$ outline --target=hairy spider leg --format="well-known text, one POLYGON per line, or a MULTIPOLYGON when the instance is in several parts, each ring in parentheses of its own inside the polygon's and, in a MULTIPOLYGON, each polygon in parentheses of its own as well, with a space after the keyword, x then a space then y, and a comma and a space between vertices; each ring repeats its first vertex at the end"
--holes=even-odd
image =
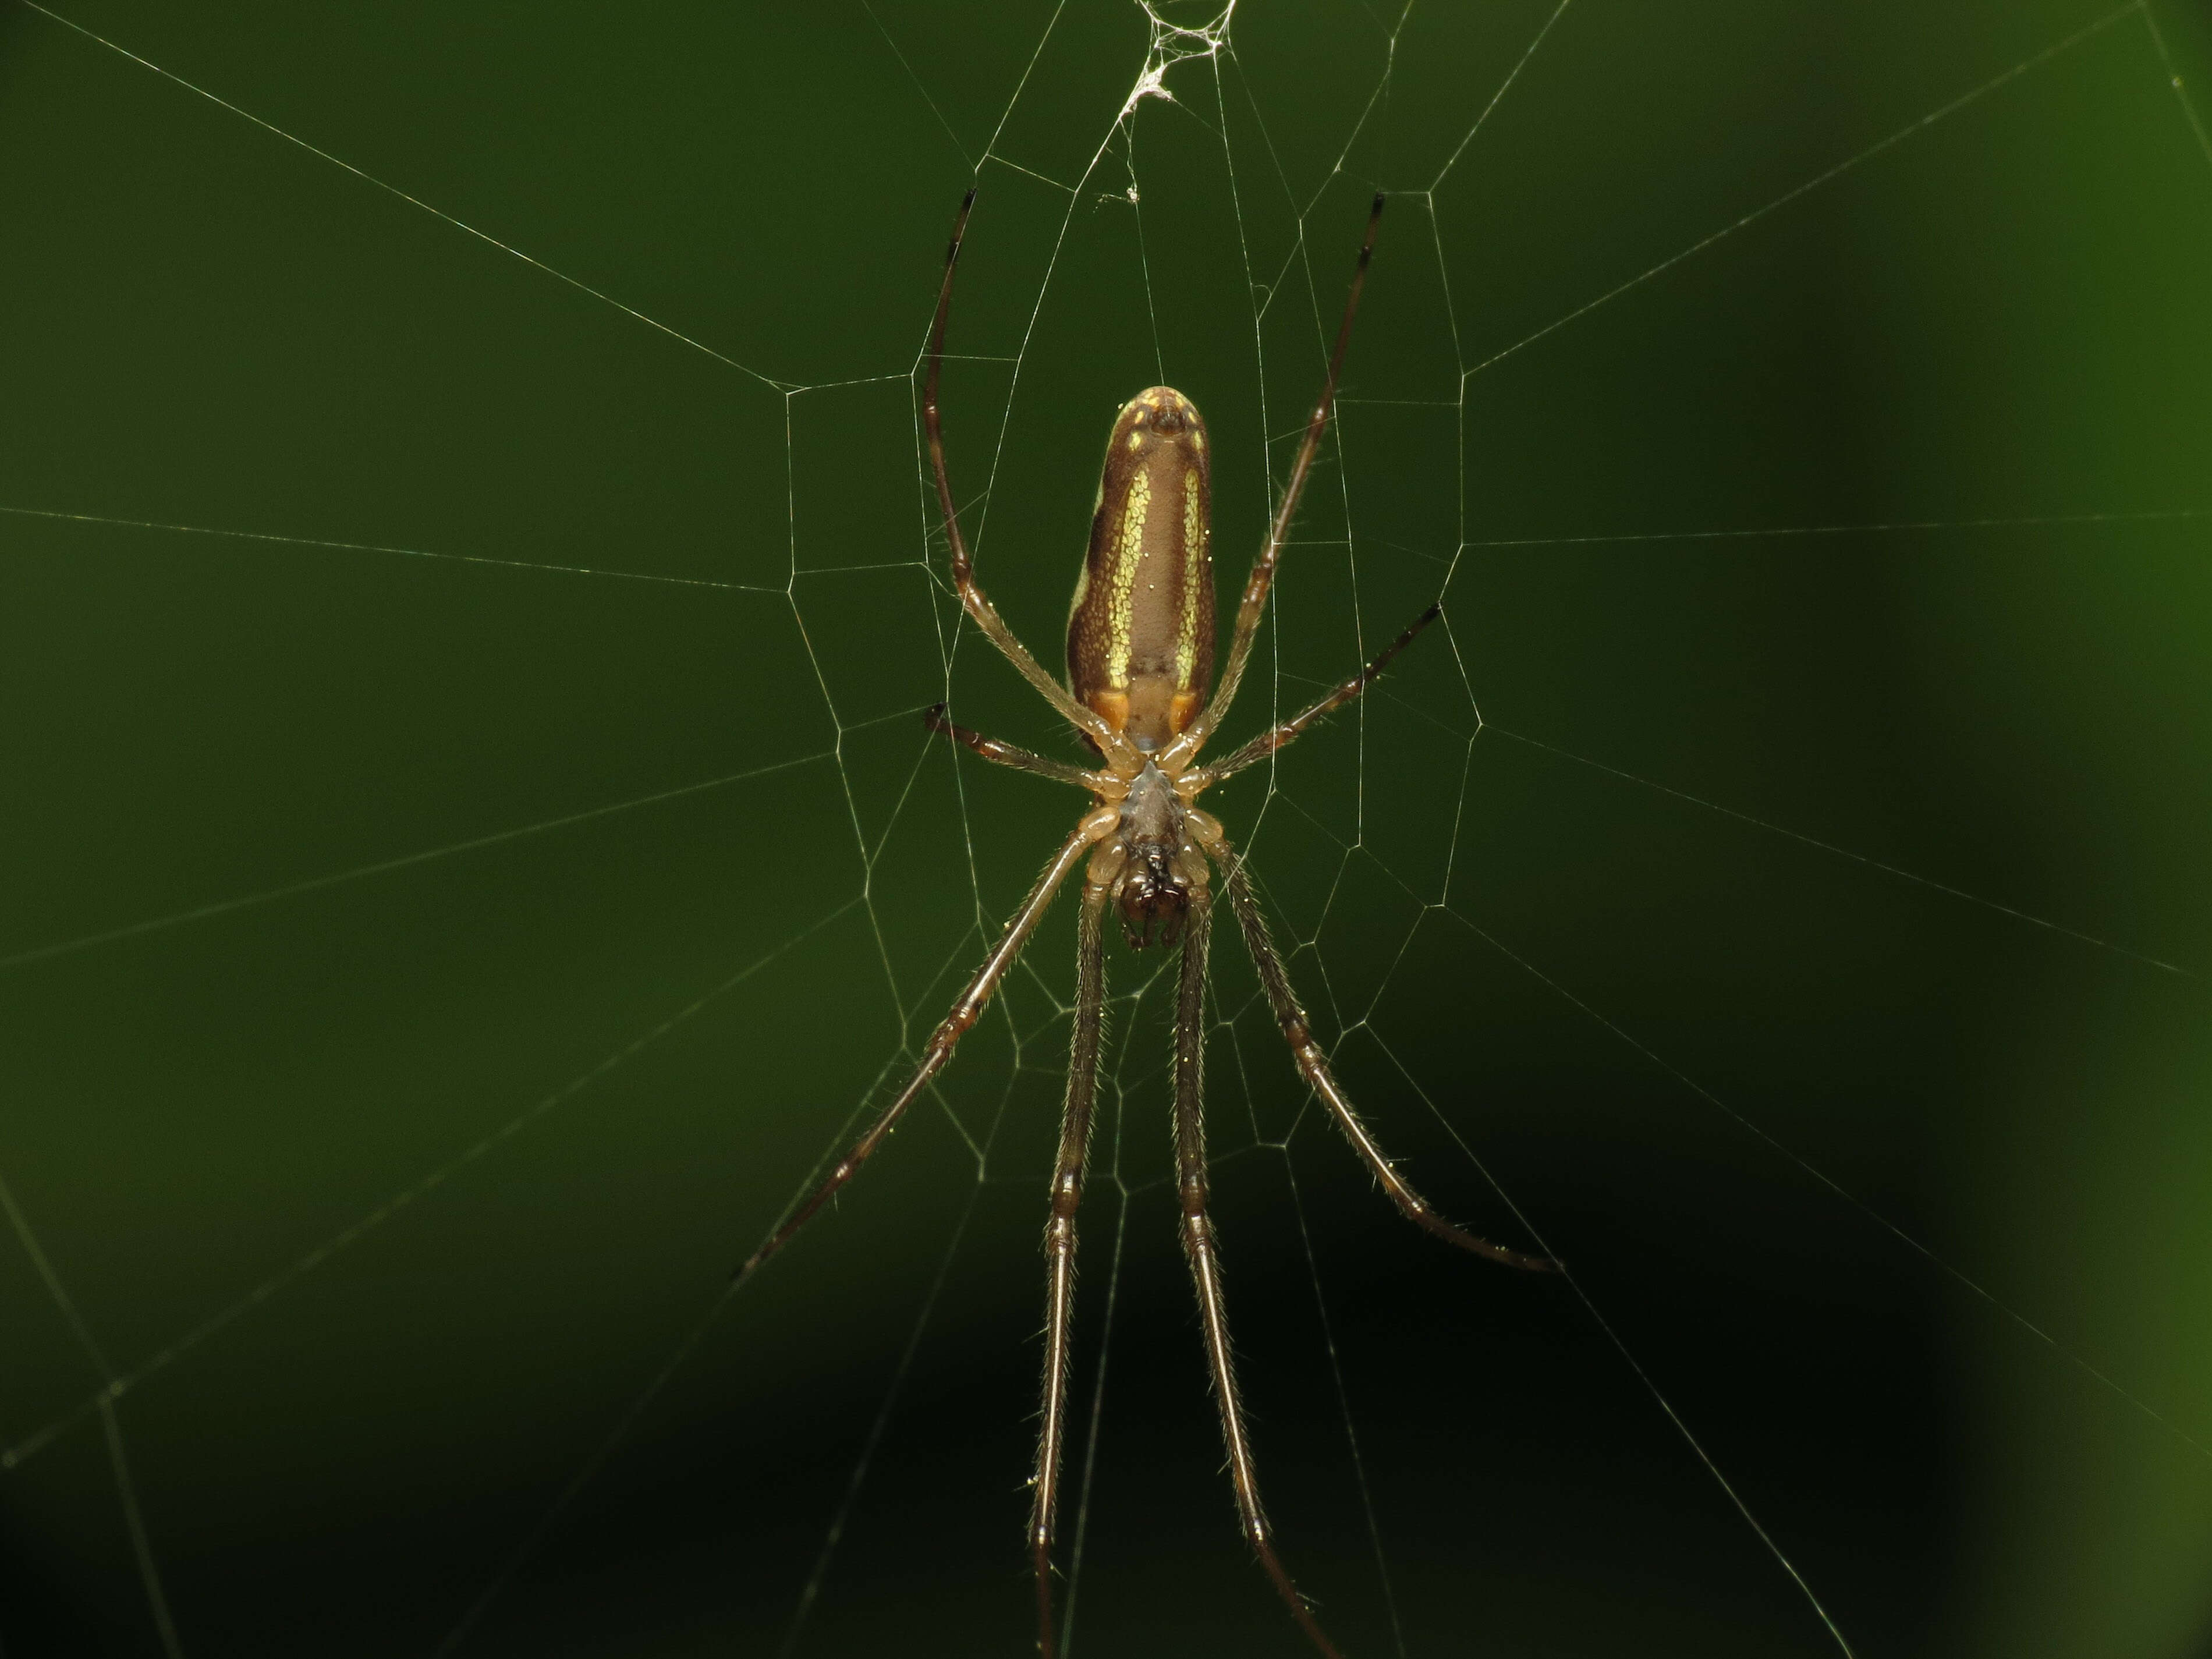
POLYGON ((1324 381, 1264 546, 1256 558, 1241 599, 1226 665, 1206 708, 1160 757, 1162 769, 1171 773, 1188 764, 1231 708, 1249 659, 1268 592, 1332 408, 1352 328, 1386 198, 1376 192, 1324 381))
POLYGON ((1182 1238, 1202 1322, 1203 1337, 1232 1484, 1246 1538, 1283 1601, 1315 1646, 1329 1659, 1342 1657, 1322 1628, 1275 1552, 1260 1493, 1256 1468, 1237 1387, 1215 1231, 1208 1211, 1209 1193, 1203 1111, 1204 997, 1212 902, 1204 884, 1193 886, 1182 957, 1176 1035, 1174 1127, 1182 1238))
POLYGON ((1026 898, 1007 922, 998 942, 927 1042, 921 1060, 904 1086, 808 1197, 738 1269, 735 1277, 742 1280, 773 1255, 848 1182, 890 1134, 913 1101, 950 1060, 961 1037, 973 1026, 1004 976, 1012 969, 1064 879, 1094 844, 1111 833, 1118 818, 1114 808, 1101 808, 1090 812, 1045 867, 1026 898))
POLYGON ((928 731, 968 748, 987 760, 1016 769, 1038 775, 1056 781, 1096 791, 1110 789, 1120 783, 1109 774, 1097 773, 1038 754, 953 722, 946 716, 946 704, 940 702, 923 711, 922 721, 928 731))
POLYGON ((1129 747, 1096 712, 1084 706, 1036 661, 974 580, 969 551, 958 523, 946 466, 939 397, 945 339, 958 257, 975 192, 972 187, 963 200, 947 249, 945 273, 932 331, 922 404, 926 439, 951 554, 952 578, 966 612, 1005 658, 1067 720, 1098 744, 1101 753, 1111 757, 1127 754, 1129 747))
POLYGON ((1039 1653, 1046 1659, 1056 1654, 1051 1575, 1058 1490, 1066 1430, 1066 1410, 1078 1236, 1076 1217, 1082 1194, 1094 1107, 1103 1018, 1105 986, 1103 920, 1112 884, 1100 872, 1085 881, 1079 921, 1077 994, 1059 1151, 1050 1189, 1050 1212, 1043 1241, 1048 1264, 1046 1343, 1043 1361, 1041 1422, 1036 1450, 1030 1531, 1035 1567, 1039 1653))
POLYGON ((1501 1246, 1465 1231, 1445 1219, 1401 1176, 1366 1127, 1339 1085, 1311 1032, 1281 957, 1273 943, 1243 860, 1210 820, 1200 819, 1199 842, 1221 868, 1231 905, 1273 1012, 1299 1071, 1401 1213, 1423 1229, 1462 1249, 1524 1271, 1555 1271, 1553 1261, 1501 1246))
POLYGON ((1391 661, 1441 614, 1440 604, 1432 603, 1369 664, 1314 704, 1256 737, 1229 756, 1188 775, 1191 794, 1243 770, 1292 742, 1307 729, 1362 693, 1391 661))

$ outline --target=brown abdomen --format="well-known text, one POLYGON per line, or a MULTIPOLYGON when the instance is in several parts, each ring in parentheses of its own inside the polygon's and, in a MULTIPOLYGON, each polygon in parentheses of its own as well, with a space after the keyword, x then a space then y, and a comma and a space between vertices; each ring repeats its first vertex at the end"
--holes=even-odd
POLYGON ((1195 718, 1211 682, 1215 630, 1214 591, 1211 570, 1209 459, 1204 424, 1194 405, 1172 388, 1158 386, 1141 393, 1121 409, 1109 436, 1085 564, 1077 585, 1067 630, 1069 685, 1076 696, 1145 751, 1161 748, 1195 718))

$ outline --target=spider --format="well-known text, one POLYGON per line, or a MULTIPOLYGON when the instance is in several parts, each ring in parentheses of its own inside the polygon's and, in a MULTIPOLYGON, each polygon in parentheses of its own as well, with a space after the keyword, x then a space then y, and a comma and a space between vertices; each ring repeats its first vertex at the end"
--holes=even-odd
POLYGON ((1104 995, 1104 916, 1112 908, 1132 948, 1182 945, 1175 1033, 1173 1112, 1182 1239, 1201 1316, 1206 1353, 1243 1532, 1274 1588, 1316 1649, 1334 1659, 1340 1654, 1296 1588, 1273 1542, 1234 1375, 1215 1230, 1210 1219, 1202 1109, 1203 1003, 1216 872, 1298 1071, 1388 1194, 1408 1219, 1457 1248, 1520 1268, 1545 1271, 1555 1264, 1476 1237, 1445 1219, 1398 1174, 1345 1095, 1313 1036, 1243 867, 1218 821, 1195 804, 1203 790, 1263 760, 1363 691, 1440 612, 1433 603, 1365 667, 1312 705, 1206 766, 1196 757, 1231 706, 1249 663, 1268 592, 1328 416, 1385 199, 1376 195, 1324 382, 1267 538, 1244 586, 1225 666, 1209 701, 1216 612, 1209 544, 1209 458, 1206 428, 1194 404, 1166 386, 1143 392, 1122 407, 1110 432, 1085 562, 1077 581, 1066 634, 1067 684, 1055 682, 1021 643, 975 580, 948 480, 938 396, 953 278, 975 192, 969 191, 956 218, 934 317, 923 403, 926 436, 957 593, 968 616, 1020 674, 1085 738, 1100 767, 1091 770, 1036 754, 951 722, 941 702, 924 714, 927 727, 991 762, 1088 790, 1094 803, 1052 858, 927 1045, 911 1078, 820 1182, 738 1271, 741 1279, 775 1253, 856 1174, 951 1056, 1020 956, 1063 883, 1081 866, 1075 1016, 1044 1249, 1048 1267, 1042 1409, 1028 1536, 1034 1560, 1039 1653, 1054 1659, 1052 1547, 1064 1443, 1077 1231, 1097 1083, 1104 995))

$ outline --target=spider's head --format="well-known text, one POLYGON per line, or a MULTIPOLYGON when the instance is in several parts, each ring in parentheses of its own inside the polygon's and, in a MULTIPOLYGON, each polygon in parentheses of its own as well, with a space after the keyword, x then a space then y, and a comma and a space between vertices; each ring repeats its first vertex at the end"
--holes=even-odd
POLYGON ((1196 854, 1188 848, 1184 809, 1167 780, 1149 760, 1129 785, 1112 852, 1121 860, 1111 892, 1130 946, 1141 950, 1155 941, 1171 945, 1181 938, 1189 902, 1190 878, 1187 860, 1196 854))
POLYGON ((1156 942, 1172 946, 1181 937, 1188 905, 1188 885, 1169 847, 1155 843, 1130 848, 1115 894, 1126 938, 1132 948, 1143 949, 1156 942))

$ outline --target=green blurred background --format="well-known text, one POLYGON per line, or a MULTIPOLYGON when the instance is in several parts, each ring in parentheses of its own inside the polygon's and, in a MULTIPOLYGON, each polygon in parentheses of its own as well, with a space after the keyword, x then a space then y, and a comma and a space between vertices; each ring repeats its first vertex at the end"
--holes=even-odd
MULTIPOLYGON (((1393 194, 1341 409, 1234 734, 1346 672, 1439 590, 1448 617, 1358 709, 1221 793, 1354 1095, 1443 1207, 1494 1236, 1558 1251, 1586 1294, 1453 1257, 1400 1223, 1304 1102, 1232 943, 1216 953, 1212 1115, 1231 1301, 1267 1491, 1288 1559, 1352 1655, 1823 1654, 1840 1648, 1654 1400, 1662 1393, 1862 1656, 2212 1653, 2212 1139, 2203 851, 2212 790, 2212 158, 2183 98, 2212 84, 2205 13, 2087 3, 1265 4, 1125 111, 1157 45, 1145 11, 1120 3, 512 8, 75 0, 69 16, 324 156, 26 7, 0 12, 0 613, 6 854, 0 1161, 18 1231, 0 1258, 0 1630, 9 1655, 1023 1653, 1030 1633, 1021 1524, 1036 1380, 1040 1229, 1071 979, 1067 908, 942 1086, 840 1206, 735 1297, 726 1277, 922 1036, 1080 803, 924 741, 922 706, 1064 754, 1048 713, 957 623, 917 466, 915 362, 959 193, 980 183, 946 377, 950 446, 985 583, 1052 660, 1109 418, 1123 397, 1165 379, 1208 412, 1224 574, 1253 546, 1319 373, 1369 192, 1393 194), (146 1591, 117 1450, 171 1629, 146 1591)), ((1162 963, 1115 948, 1112 1084, 1088 1207, 1077 1394, 1095 1468, 1063 1521, 1079 1654, 1301 1652, 1236 1534, 1167 1195, 1162 963)))

